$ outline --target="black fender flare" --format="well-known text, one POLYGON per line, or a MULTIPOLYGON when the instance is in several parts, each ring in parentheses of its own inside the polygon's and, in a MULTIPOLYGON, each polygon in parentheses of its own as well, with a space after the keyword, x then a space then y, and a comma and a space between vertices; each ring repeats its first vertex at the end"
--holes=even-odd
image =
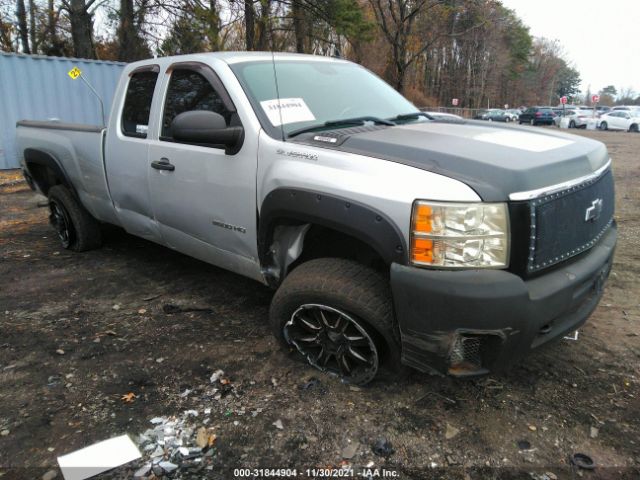
POLYGON ((46 193, 36 179, 37 178, 30 169, 28 165, 32 164, 39 165, 51 169, 56 177, 60 179, 60 182, 70 190, 73 195, 77 197, 77 193, 64 168, 52 155, 41 150, 30 148, 24 150, 24 160, 25 166, 29 175, 42 193, 46 195, 46 193))
POLYGON ((407 263, 407 249, 404 237, 395 223, 383 213, 369 206, 344 198, 315 191, 292 188, 277 188, 269 193, 263 201, 258 222, 258 252, 262 266, 267 264, 275 227, 286 221, 314 224, 335 230, 363 241, 375 250, 385 263, 407 263))

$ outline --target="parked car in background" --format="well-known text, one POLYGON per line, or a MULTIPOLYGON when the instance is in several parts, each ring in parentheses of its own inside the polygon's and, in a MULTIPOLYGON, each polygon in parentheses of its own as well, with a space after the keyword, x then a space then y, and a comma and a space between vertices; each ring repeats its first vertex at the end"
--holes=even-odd
POLYGON ((611 111, 601 116, 600 118, 598 127, 602 130, 622 130, 632 132, 638 132, 640 123, 640 108, 628 111, 624 110, 611 111))
POLYGON ((616 106, 612 107, 611 111, 625 111, 636 110, 640 108, 640 106, 636 105, 619 105, 621 106, 616 106))
POLYGON ((516 121, 518 120, 520 115, 522 112, 522 110, 516 108, 514 109, 508 109, 505 111, 509 113, 513 116, 513 120, 516 121))
POLYGON ((501 109, 490 109, 480 113, 474 118, 482 120, 490 121, 511 122, 516 120, 516 118, 513 114, 501 109))
MULTIPOLYGON (((566 117, 568 117, 574 114, 576 110, 572 109, 565 108, 563 112, 560 108, 560 113, 554 117, 553 121, 555 125, 559 127, 562 119, 566 117)), ((556 111, 555 107, 553 110, 556 111)))
POLYGON ((555 115, 551 107, 545 106, 533 106, 521 113, 518 120, 520 124, 528 123, 531 125, 535 125, 544 124, 551 125, 554 123, 553 120, 555 115))
POLYGON ((461 116, 453 114, 442 112, 424 111, 424 113, 428 115, 434 119, 434 120, 443 121, 450 121, 465 120, 461 116))
POLYGON ((568 128, 586 128, 587 126, 588 120, 595 117, 594 109, 591 108, 587 109, 578 109, 572 110, 568 116, 565 112, 565 116, 569 117, 569 121, 568 128))
POLYGON ((612 108, 608 106, 597 106, 595 107, 597 115, 598 114, 603 114, 612 110, 612 108))

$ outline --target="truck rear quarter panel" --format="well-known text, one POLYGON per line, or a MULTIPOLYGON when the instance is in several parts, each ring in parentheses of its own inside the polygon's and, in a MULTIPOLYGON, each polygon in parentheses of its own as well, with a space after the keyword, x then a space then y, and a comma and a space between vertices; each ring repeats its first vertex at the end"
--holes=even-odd
POLYGON ((101 127, 96 127, 92 130, 88 126, 68 124, 56 122, 36 122, 43 126, 29 126, 19 125, 17 129, 17 145, 21 163, 25 164, 24 154, 26 149, 33 149, 45 153, 55 160, 67 176, 84 207, 96 218, 102 221, 118 224, 114 215, 107 186, 103 161, 103 151, 102 146, 104 131, 101 127))

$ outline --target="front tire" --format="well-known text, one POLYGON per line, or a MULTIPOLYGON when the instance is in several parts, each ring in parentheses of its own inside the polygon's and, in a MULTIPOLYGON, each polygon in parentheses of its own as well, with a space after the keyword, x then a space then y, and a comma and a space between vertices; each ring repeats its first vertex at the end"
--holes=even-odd
POLYGON ((639 128, 638 124, 632 124, 629 129, 629 132, 637 133, 639 132, 639 128))
POLYGON ((606 131, 608 128, 607 122, 603 122, 605 121, 601 122, 600 127, 601 130, 606 131))
POLYGON ((85 251, 97 248, 101 245, 102 241, 101 231, 99 222, 89 214, 75 198, 67 188, 61 185, 55 185, 49 189, 48 195, 50 215, 49 217, 50 223, 56 231, 61 242, 63 248, 79 252, 85 251))
POLYGON ((576 128, 576 124, 574 120, 571 120, 569 123, 568 127, 571 129, 576 128))
POLYGON ((319 370, 337 376, 345 383, 362 385, 372 381, 384 363, 397 368, 399 364, 399 348, 393 332, 393 310, 388 279, 376 271, 354 261, 335 258, 322 258, 303 263, 287 276, 273 298, 270 310, 270 320, 273 332, 283 347, 294 351, 311 365, 319 370))

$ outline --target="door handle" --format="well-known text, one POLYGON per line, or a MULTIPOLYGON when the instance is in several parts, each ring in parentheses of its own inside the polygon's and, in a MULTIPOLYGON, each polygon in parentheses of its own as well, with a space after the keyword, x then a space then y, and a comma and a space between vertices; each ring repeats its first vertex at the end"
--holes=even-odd
POLYGON ((151 162, 151 167, 158 170, 170 171, 174 171, 175 170, 175 166, 174 165, 170 163, 168 159, 163 157, 159 161, 155 161, 151 162))

